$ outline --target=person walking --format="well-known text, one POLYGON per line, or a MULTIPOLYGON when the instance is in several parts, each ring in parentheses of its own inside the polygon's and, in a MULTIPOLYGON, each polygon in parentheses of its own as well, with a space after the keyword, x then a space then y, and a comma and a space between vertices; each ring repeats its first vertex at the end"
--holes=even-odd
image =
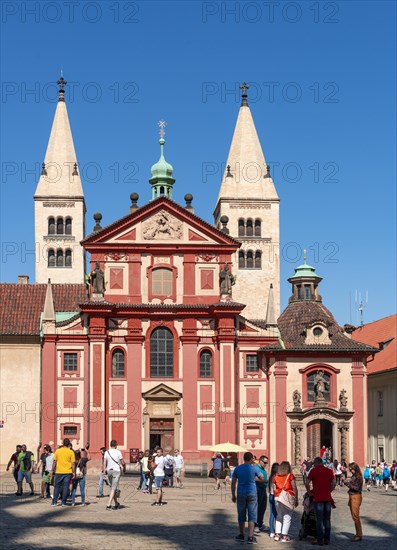
POLYGON ((178 449, 175 449, 174 453, 175 469, 175 487, 177 488, 181 488, 183 487, 182 480, 182 473, 184 464, 184 460, 182 455, 178 449))
POLYGON ((220 488, 220 480, 223 467, 223 462, 224 458, 222 454, 220 452, 216 452, 211 459, 213 463, 213 477, 215 481, 217 489, 219 490, 220 488))
POLYGON ((236 467, 233 472, 232 477, 231 489, 232 495, 232 501, 237 504, 238 520, 240 533, 235 537, 236 541, 245 542, 245 537, 244 532, 246 519, 248 513, 248 533, 247 544, 256 544, 257 540, 254 536, 254 527, 258 512, 257 497, 256 480, 260 481, 264 479, 263 475, 259 469, 254 463, 252 452, 246 452, 244 455, 244 463, 236 467), (237 487, 237 498, 236 495, 236 485, 237 487))
POLYGON ((152 462, 154 479, 157 492, 157 496, 156 501, 152 503, 152 506, 163 506, 164 503, 162 502, 163 492, 162 488, 163 482, 165 475, 165 459, 163 455, 163 451, 162 448, 158 448, 156 452, 156 456, 154 457, 152 462))
POLYGON ((13 467, 13 468, 12 472, 18 489, 18 473, 20 465, 19 466, 18 457, 22 449, 22 445, 16 445, 16 449, 15 453, 12 454, 6 468, 6 471, 8 471, 12 463, 13 467))
POLYGON ((272 464, 269 480, 268 486, 269 492, 269 505, 270 509, 269 520, 269 536, 274 539, 275 533, 275 523, 277 515, 276 505, 275 501, 274 492, 274 477, 278 474, 279 463, 278 462, 272 464))
POLYGON ((82 506, 85 506, 85 489, 87 470, 87 464, 91 457, 89 456, 87 448, 75 452, 76 464, 76 474, 73 480, 72 485, 72 506, 75 506, 75 501, 77 489, 78 485, 80 488, 80 493, 82 506))
POLYGON ((363 475, 365 487, 366 487, 367 491, 370 491, 370 487, 372 483, 371 474, 371 469, 369 464, 367 464, 363 475))
POLYGON ((389 465, 385 463, 383 470, 383 484, 386 492, 387 492, 389 487, 391 474, 390 471, 389 465))
POLYGON ((267 473, 266 468, 268 464, 268 457, 262 455, 256 465, 259 470, 263 476, 263 480, 256 480, 257 498, 258 509, 256 525, 254 531, 256 534, 267 531, 264 525, 264 516, 267 506, 267 487, 268 477, 267 473))
POLYGON ((305 485, 308 492, 313 494, 314 506, 316 517, 316 539, 312 544, 321 546, 330 544, 331 532, 331 512, 333 500, 331 492, 335 489, 336 481, 332 470, 324 466, 323 461, 320 456, 314 459, 314 466, 309 474, 305 485))
POLYGON ((164 467, 165 479, 167 487, 172 488, 173 488, 174 476, 175 461, 173 456, 169 453, 171 453, 171 449, 167 449, 166 454, 164 458, 164 467))
POLYGON ((362 501, 363 478, 361 470, 357 463, 351 462, 349 465, 349 470, 352 475, 349 480, 344 481, 344 483, 348 488, 349 499, 348 503, 355 526, 356 533, 352 541, 354 542, 358 542, 362 540, 362 529, 360 517, 360 508, 362 501))
POLYGON ((293 508, 298 505, 298 491, 295 477, 292 473, 291 464, 287 461, 283 461, 279 466, 278 472, 273 481, 277 515, 276 522, 276 533, 274 539, 275 541, 288 542, 291 540, 288 533, 291 525, 293 508), (285 491, 289 496, 290 494, 289 503, 282 500, 285 491))
POLYGON ((144 454, 141 450, 138 455, 139 474, 140 476, 138 488, 138 490, 144 491, 145 489, 146 480, 143 469, 143 460, 144 454))
POLYGON ((117 510, 121 507, 118 501, 119 493, 119 484, 122 468, 125 473, 126 466, 121 452, 117 448, 117 441, 113 439, 110 443, 110 448, 104 453, 104 462, 103 471, 104 479, 107 480, 110 487, 110 493, 108 503, 106 507, 107 511, 117 510), (112 502, 114 502, 114 506, 112 506, 112 502))
POLYGON ((104 469, 104 455, 106 451, 106 447, 102 447, 100 448, 101 456, 101 468, 99 476, 98 493, 97 498, 102 498, 105 496, 104 493, 104 485, 105 481, 103 473, 104 469))
POLYGON ((150 481, 150 476, 151 472, 150 467, 150 451, 146 450, 144 453, 142 460, 142 469, 145 480, 142 490, 143 493, 152 493, 152 489, 150 481))
POLYGON ((29 485, 31 490, 30 495, 34 495, 34 486, 32 480, 32 474, 34 470, 33 452, 27 450, 27 447, 24 443, 21 447, 21 451, 18 455, 18 462, 19 466, 18 475, 18 480, 16 496, 21 496, 23 492, 22 487, 24 478, 29 485))
POLYGON ((53 465, 51 471, 51 477, 55 478, 54 487, 54 492, 51 506, 57 506, 58 496, 61 492, 62 500, 61 505, 65 508, 68 494, 70 481, 74 478, 75 474, 76 461, 74 451, 69 448, 70 444, 70 440, 66 437, 63 441, 63 445, 55 451, 53 459, 53 465))

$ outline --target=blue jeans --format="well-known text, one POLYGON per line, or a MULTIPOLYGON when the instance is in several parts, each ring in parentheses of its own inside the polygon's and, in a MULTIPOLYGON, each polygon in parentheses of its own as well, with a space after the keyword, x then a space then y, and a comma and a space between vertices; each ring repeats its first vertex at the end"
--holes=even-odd
POLYGON ((76 504, 75 503, 75 499, 78 485, 80 485, 80 490, 81 500, 82 504, 85 504, 85 476, 81 477, 83 478, 76 478, 73 480, 72 491, 72 505, 76 504))
POLYGON ((238 523, 245 523, 246 521, 247 511, 248 513, 248 522, 256 522, 257 518, 258 509, 257 500, 257 496, 256 492, 251 494, 237 494, 237 503, 238 519, 238 523))
POLYGON ((330 541, 331 525, 331 502, 315 502, 314 505, 316 517, 316 527, 317 539, 319 542, 330 541))
POLYGON ((103 474, 101 470, 99 477, 98 495, 102 497, 104 496, 104 483, 103 474))
POLYGON ((270 512, 269 521, 269 533, 275 533, 275 521, 277 517, 277 512, 275 504, 275 498, 273 494, 270 494, 269 497, 270 512))
POLYGON ((71 478, 71 474, 55 474, 54 493, 52 503, 55 504, 57 503, 60 492, 62 496, 62 505, 66 505, 67 498, 69 489, 69 485, 71 478))
POLYGON ((258 528, 263 526, 263 520, 264 516, 267 506, 267 497, 266 486, 260 487, 257 484, 257 503, 258 507, 257 518, 257 524, 258 528))
POLYGON ((144 471, 142 470, 140 473, 140 480, 138 490, 145 490, 146 486, 146 479, 144 471))

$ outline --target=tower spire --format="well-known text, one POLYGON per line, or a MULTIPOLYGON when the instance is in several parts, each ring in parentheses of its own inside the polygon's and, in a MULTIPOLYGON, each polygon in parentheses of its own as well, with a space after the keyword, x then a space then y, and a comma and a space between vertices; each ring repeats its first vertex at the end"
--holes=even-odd
POLYGON ((241 106, 248 106, 247 91, 249 88, 249 84, 248 86, 246 82, 243 82, 243 84, 239 86, 242 91, 242 101, 241 106))
POLYGON ((167 122, 161 119, 158 124, 160 137, 159 141, 160 147, 160 157, 157 163, 154 164, 151 169, 152 176, 149 180, 149 182, 152 186, 152 200, 161 196, 165 196, 171 199, 172 197, 172 191, 175 180, 172 176, 173 174, 173 166, 167 162, 164 155, 165 135, 165 127, 167 126, 167 122))

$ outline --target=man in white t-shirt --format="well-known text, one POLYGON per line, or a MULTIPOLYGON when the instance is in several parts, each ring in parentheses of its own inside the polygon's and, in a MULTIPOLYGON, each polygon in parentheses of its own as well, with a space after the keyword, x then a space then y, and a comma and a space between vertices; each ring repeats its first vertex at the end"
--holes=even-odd
POLYGON ((110 492, 108 504, 106 507, 107 510, 116 510, 120 508, 120 503, 118 502, 119 490, 118 488, 122 467, 124 472, 126 467, 122 454, 117 448, 117 441, 112 440, 110 444, 110 448, 105 452, 103 462, 103 472, 104 480, 106 477, 110 488, 110 492), (112 508, 112 502, 114 499, 114 505, 112 508))
POLYGON ((159 448, 156 452, 156 456, 152 458, 155 465, 153 472, 155 484, 157 491, 157 496, 156 501, 151 506, 163 506, 162 497, 163 493, 162 489, 162 485, 165 475, 164 469, 165 465, 165 460, 163 454, 163 449, 159 448))
POLYGON ((174 453, 175 471, 175 487, 178 488, 182 488, 183 485, 181 480, 182 476, 182 472, 184 464, 184 460, 183 457, 178 449, 175 449, 174 453))

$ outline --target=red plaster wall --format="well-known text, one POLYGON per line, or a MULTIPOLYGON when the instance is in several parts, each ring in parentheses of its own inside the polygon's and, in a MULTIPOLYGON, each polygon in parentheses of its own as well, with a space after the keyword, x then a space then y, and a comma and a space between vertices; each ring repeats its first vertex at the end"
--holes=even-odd
POLYGON ((77 387, 73 387, 63 386, 63 403, 65 408, 73 408, 77 407, 77 387))
POLYGON ((112 421, 111 424, 111 438, 109 439, 114 439, 116 440, 118 445, 120 446, 124 446, 124 421, 112 421))
POLYGON ((93 405, 96 407, 102 407, 101 396, 102 374, 102 345, 98 344, 93 344, 93 393, 92 397, 93 401, 93 405))
POLYGON ((200 424, 200 445, 204 446, 209 445, 213 445, 212 436, 212 422, 206 421, 201 421, 200 424))
POLYGON ((195 343, 189 343, 185 342, 183 345, 183 363, 184 367, 183 378, 183 399, 184 405, 183 412, 184 418, 183 425, 183 438, 185 451, 192 451, 197 450, 197 420, 196 405, 198 396, 197 393, 197 380, 196 361, 197 347, 195 343))
POLYGON ((247 408, 258 408, 259 410, 259 400, 260 402, 259 393, 259 388, 251 388, 247 387, 246 390, 246 404, 247 408))
POLYGON ((112 385, 111 388, 111 409, 123 409, 124 407, 124 386, 122 385, 112 385))
POLYGON ((212 386, 208 385, 201 385, 200 388, 200 409, 210 410, 211 409, 212 411, 212 407, 210 405, 212 402, 212 386))

